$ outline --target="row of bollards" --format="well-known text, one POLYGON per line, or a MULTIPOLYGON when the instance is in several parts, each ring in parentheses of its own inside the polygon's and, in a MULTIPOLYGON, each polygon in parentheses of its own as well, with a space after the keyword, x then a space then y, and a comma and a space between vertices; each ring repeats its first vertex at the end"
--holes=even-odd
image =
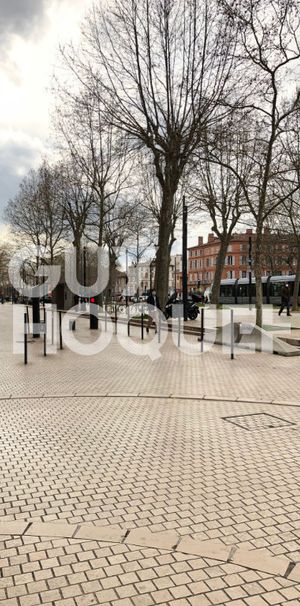
MULTIPOLYGON (((43 334, 43 353, 45 358, 47 355, 47 311, 45 307, 43 307, 44 316, 42 321, 39 325, 35 325, 34 331, 38 331, 38 335, 43 334)), ((30 328, 29 309, 26 305, 26 311, 24 314, 24 364, 27 365, 28 363, 28 336, 30 332, 30 328)), ((63 312, 59 311, 59 346, 61 351, 63 349, 62 326, 62 313, 63 312)), ((54 340, 54 321, 53 310, 51 310, 52 314, 51 319, 51 342, 53 346, 54 340)), ((75 330, 75 321, 73 321, 74 327, 71 329, 75 330)))
MULTIPOLYGON (((204 352, 205 332, 205 308, 202 307, 200 311, 200 338, 198 339, 200 342, 200 350, 202 354, 204 352)), ((230 311, 230 356, 233 361, 234 359, 234 348, 235 344, 234 337, 234 311, 232 308, 230 311)), ((177 319, 177 344, 180 349, 181 346, 182 324, 182 314, 179 313, 177 319)), ((141 340, 144 340, 145 322, 144 304, 141 308, 140 322, 141 340)), ((118 326, 118 307, 116 302, 113 309, 113 313, 115 328, 115 335, 118 331, 117 324, 118 326)), ((131 335, 131 320, 129 316, 129 308, 127 305, 127 334, 129 338, 131 335)), ((161 323, 161 314, 159 314, 157 330, 158 338, 158 342, 161 343, 161 332, 162 328, 161 323)), ((104 305, 105 331, 107 331, 107 309, 104 305)))
MULTIPOLYGON (((28 364, 28 336, 30 331, 29 310, 28 305, 24 314, 24 364, 28 364)), ((43 322, 35 326, 34 330, 38 330, 39 334, 43 334, 44 340, 43 347, 44 357, 48 356, 47 355, 47 311, 43 306, 44 315, 43 322)), ((202 306, 200 313, 200 336, 198 339, 200 342, 200 350, 202 354, 204 350, 205 324, 205 310, 202 306)), ((234 310, 230 309, 230 358, 234 361, 234 348, 235 344, 234 337, 234 310)), ((182 322, 182 313, 177 314, 177 347, 181 348, 182 322)), ((144 340, 145 324, 145 320, 144 305, 142 305, 140 319, 141 340, 144 340)), ((63 350, 62 319, 62 311, 58 311, 59 317, 59 349, 63 350)), ((159 314, 156 326, 158 337, 158 343, 161 343, 161 337, 162 323, 161 314, 159 314)), ((115 304, 113 312, 115 327, 114 331, 116 335, 118 331, 118 318, 117 305, 115 304)), ((51 323, 51 337, 52 345, 54 342, 54 321, 53 310, 49 310, 52 312, 51 323)), ((105 332, 107 332, 108 316, 106 304, 104 307, 104 322, 105 332)), ((129 315, 129 308, 127 308, 127 332, 129 338, 130 336, 131 323, 129 315)), ((69 329, 75 332, 76 326, 76 320, 70 320, 69 329)))

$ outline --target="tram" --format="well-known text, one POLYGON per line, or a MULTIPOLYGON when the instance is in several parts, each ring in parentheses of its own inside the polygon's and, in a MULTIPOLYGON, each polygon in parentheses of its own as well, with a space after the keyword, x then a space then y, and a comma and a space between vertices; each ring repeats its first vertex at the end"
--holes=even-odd
MULTIPOLYGON (((240 278, 236 279, 227 279, 221 281, 219 303, 226 304, 240 304, 238 305, 248 304, 249 300, 249 278, 240 278)), ((288 283, 289 285, 291 295, 293 294, 295 275, 291 275, 285 276, 281 275, 279 276, 268 276, 262 277, 263 295, 263 303, 266 304, 280 305, 281 301, 281 289, 284 283, 288 283)), ((255 278, 253 276, 252 281, 251 294, 253 303, 255 302, 256 292, 255 278)), ((299 288, 298 301, 300 304, 300 290, 299 288)))

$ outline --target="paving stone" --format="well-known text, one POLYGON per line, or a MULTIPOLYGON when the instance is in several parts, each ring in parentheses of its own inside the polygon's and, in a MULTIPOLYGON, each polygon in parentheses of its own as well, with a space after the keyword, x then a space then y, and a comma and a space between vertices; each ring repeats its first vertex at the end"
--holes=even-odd
POLYGON ((5 521, 1 521, 0 519, 0 535, 22 535, 25 531, 28 525, 28 523, 20 521, 15 520, 5 521))
POLYGON ((25 534, 28 536, 54 537, 66 537, 71 538, 75 534, 77 527, 70 524, 54 523, 43 523, 33 522, 27 530, 25 534))
POLYGON ((231 547, 226 547, 221 544, 209 541, 200 541, 189 537, 185 537, 187 538, 182 539, 177 547, 177 549, 181 552, 214 559, 224 561, 228 561, 231 551, 231 547))
POLYGON ((247 551, 241 549, 237 549, 231 559, 236 564, 271 574, 276 575, 284 576, 287 570, 289 565, 289 561, 284 558, 265 556, 267 555, 261 556, 256 550, 255 552, 247 551))
POLYGON ((92 526, 91 525, 87 526, 84 525, 79 527, 75 534, 74 538, 88 539, 92 539, 100 541, 117 542, 121 542, 124 538, 126 534, 126 530, 122 530, 118 528, 111 526, 104 527, 92 526))
POLYGON ((126 543, 140 546, 155 547, 162 549, 173 549, 178 542, 179 538, 176 532, 166 531, 158 533, 152 533, 146 528, 142 528, 144 529, 131 530, 125 540, 126 543))

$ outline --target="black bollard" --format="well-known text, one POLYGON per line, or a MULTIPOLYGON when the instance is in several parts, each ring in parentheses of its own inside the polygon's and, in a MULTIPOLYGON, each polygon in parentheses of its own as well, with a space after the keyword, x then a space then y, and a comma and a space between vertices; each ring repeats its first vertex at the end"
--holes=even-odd
POLYGON ((44 333, 44 355, 46 358, 47 354, 47 321, 46 310, 44 306, 44 323, 43 327, 44 333))
POLYGON ((117 334, 117 328, 118 318, 117 309, 117 305, 115 302, 115 311, 114 309, 115 313, 115 334, 117 334))
POLYGON ((39 325, 40 323, 40 301, 38 297, 33 297, 32 302, 32 311, 33 331, 33 337, 35 338, 39 338, 40 336, 40 332, 35 332, 35 325, 39 325))
POLYGON ((28 362, 28 341, 27 343, 28 336, 28 332, 27 328, 28 326, 27 319, 27 315, 25 312, 24 317, 24 364, 26 365, 28 362))
POLYGON ((203 352, 204 348, 204 309, 202 306, 201 311, 201 352, 203 352))
POLYGON ((63 312, 59 311, 59 332, 60 346, 60 350, 64 349, 63 348, 62 333, 62 313, 63 312))
POLYGON ((234 358, 234 312, 235 311, 231 310, 231 346, 231 360, 235 359, 234 358))

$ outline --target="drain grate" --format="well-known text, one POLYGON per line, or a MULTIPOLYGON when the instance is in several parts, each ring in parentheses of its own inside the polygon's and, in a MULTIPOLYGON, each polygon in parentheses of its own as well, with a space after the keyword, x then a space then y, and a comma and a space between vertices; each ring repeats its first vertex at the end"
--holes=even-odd
POLYGON ((281 427, 287 427, 296 425, 292 422, 266 413, 253 413, 255 414, 241 415, 237 416, 223 417, 223 420, 249 431, 253 431, 263 429, 271 429, 281 427))

